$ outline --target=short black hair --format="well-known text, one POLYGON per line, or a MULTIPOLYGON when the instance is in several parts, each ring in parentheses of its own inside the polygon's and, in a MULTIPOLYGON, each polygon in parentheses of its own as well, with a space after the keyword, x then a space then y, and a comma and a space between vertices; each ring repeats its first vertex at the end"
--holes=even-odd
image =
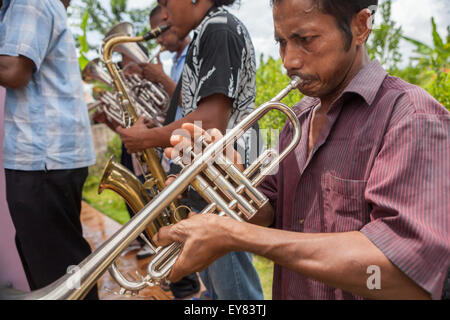
POLYGON ((160 5, 156 5, 151 11, 149 15, 149 17, 150 19, 156 15, 160 13, 161 13, 162 9, 162 7, 160 5))
MULTIPOLYGON (((344 34, 346 42, 345 47, 349 49, 353 38, 351 30, 351 22, 354 16, 362 10, 367 8, 371 9, 372 17, 375 13, 375 7, 378 6, 378 0, 313 0, 317 3, 317 7, 322 13, 328 14, 334 17, 338 26, 344 34)), ((272 6, 282 2, 282 0, 270 0, 272 6)))

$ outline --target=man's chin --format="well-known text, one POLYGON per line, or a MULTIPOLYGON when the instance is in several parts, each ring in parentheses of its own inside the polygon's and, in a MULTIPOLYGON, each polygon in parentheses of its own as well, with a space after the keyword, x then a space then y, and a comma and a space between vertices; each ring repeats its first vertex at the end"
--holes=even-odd
POLYGON ((306 80, 305 81, 302 85, 297 88, 303 95, 311 97, 319 97, 320 95, 320 94, 317 89, 317 88, 314 87, 314 83, 312 81, 306 80))

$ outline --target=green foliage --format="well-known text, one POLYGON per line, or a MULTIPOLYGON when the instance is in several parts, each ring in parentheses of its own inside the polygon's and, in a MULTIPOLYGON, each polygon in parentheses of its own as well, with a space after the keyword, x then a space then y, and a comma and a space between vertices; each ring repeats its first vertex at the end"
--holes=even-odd
POLYGON ((85 55, 89 50, 89 45, 87 41, 87 28, 89 15, 87 11, 83 14, 82 21, 80 26, 83 34, 78 37, 79 49, 79 51, 80 55, 79 60, 80 69, 83 70, 84 68, 89 62, 85 55))
POLYGON ((117 160, 121 159, 122 151, 122 142, 119 135, 116 134, 109 142, 107 148, 108 159, 111 155, 117 160))
POLYGON ((409 37, 403 36, 403 39, 411 43, 415 46, 414 55, 411 59, 410 67, 409 70, 415 68, 417 73, 420 77, 416 78, 414 83, 423 87, 441 103, 448 109, 450 110, 450 80, 449 76, 450 66, 450 29, 447 25, 447 36, 445 40, 440 36, 437 30, 437 26, 433 17, 431 17, 433 46, 431 46, 409 37))
POLYGON ((370 58, 379 60, 382 65, 389 71, 397 70, 397 65, 401 60, 402 56, 399 49, 400 41, 402 37, 402 31, 401 27, 397 27, 395 22, 391 19, 392 9, 392 0, 386 0, 379 5, 378 14, 381 15, 382 21, 379 25, 376 18, 375 20, 375 27, 372 31, 367 46, 368 53, 370 58))
MULTIPOLYGON (((290 80, 289 78, 283 70, 281 58, 276 60, 271 57, 269 57, 266 62, 261 54, 259 67, 256 73, 256 85, 257 89, 256 102, 257 107, 270 100, 286 87, 290 80)), ((282 113, 278 111, 271 111, 263 117, 259 122, 260 128, 263 129, 270 129, 281 130, 286 120, 286 116, 282 113)), ((281 101, 291 107, 301 100, 302 95, 297 91, 291 93, 281 101)), ((262 135, 269 145, 275 137, 262 135)))
MULTIPOLYGON (((80 28, 84 35, 83 27, 85 15, 87 15, 86 27, 85 31, 92 33, 101 38, 117 23, 127 21, 133 24, 136 35, 142 34, 149 30, 149 14, 152 8, 156 5, 155 1, 149 1, 149 6, 145 9, 128 9, 128 0, 109 0, 109 7, 104 7, 100 1, 96 0, 77 0, 72 2, 71 10, 68 12, 70 17, 75 21, 75 26, 80 28)), ((84 39, 80 39, 80 35, 76 34, 76 29, 74 33, 77 40, 77 44, 78 48, 82 48, 87 43, 90 50, 98 50, 99 43, 89 43, 84 39), (84 44, 82 41, 86 41, 84 44)), ((153 43, 148 43, 149 50, 157 45, 153 43)))

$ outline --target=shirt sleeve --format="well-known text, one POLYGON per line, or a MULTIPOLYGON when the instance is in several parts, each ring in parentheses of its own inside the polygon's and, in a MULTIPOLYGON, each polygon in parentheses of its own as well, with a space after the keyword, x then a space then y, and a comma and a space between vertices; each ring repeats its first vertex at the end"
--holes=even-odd
POLYGON ((376 159, 368 181, 365 196, 372 206, 370 222, 362 228, 361 232, 367 236, 384 254, 396 266, 431 295, 433 299, 440 299, 442 292, 442 288, 450 262, 449 216, 450 210, 450 114, 426 114, 416 113, 409 116, 388 131, 381 149, 376 159))
POLYGON ((278 191, 277 184, 277 174, 272 174, 274 175, 268 175, 261 184, 258 188, 268 199, 274 210, 276 210, 277 196, 278 194, 277 189, 278 191))
POLYGON ((214 94, 223 94, 231 99, 235 99, 237 94, 237 88, 239 77, 239 69, 241 68, 243 51, 245 47, 243 40, 239 36, 232 32, 227 27, 214 29, 203 36, 202 42, 199 54, 199 58, 202 62, 199 74, 200 74, 198 96, 197 103, 203 99, 214 94))
POLYGON ((35 65, 36 70, 39 70, 40 66, 46 55, 49 45, 52 28, 52 18, 46 14, 45 5, 36 0, 24 1, 26 0, 16 0, 10 4, 4 16, 1 33, 5 36, 0 36, 0 55, 17 56, 24 56, 32 60, 35 65))

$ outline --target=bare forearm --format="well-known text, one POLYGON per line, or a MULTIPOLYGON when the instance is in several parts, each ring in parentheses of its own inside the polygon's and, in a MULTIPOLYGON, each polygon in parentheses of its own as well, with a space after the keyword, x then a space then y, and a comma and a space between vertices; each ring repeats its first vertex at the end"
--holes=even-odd
POLYGON ((373 299, 429 299, 429 295, 392 264, 377 247, 372 244, 362 233, 358 232, 319 234, 310 234, 263 228, 255 225, 235 223, 231 234, 233 250, 238 251, 249 251, 267 258, 282 266, 329 285, 357 295, 373 299), (366 283, 371 275, 368 271, 369 266, 379 267, 381 283, 381 288, 370 290, 366 283))
POLYGON ((6 56, 2 55, 0 58, 0 85, 14 89, 17 89, 26 86, 29 81, 30 80, 34 64, 28 59, 22 56, 14 57, 16 56, 6 56))
POLYGON ((8 59, 6 59, 1 56, 0 57, 0 85, 6 87, 12 88, 16 88, 19 87, 19 84, 13 76, 14 74, 14 70, 8 62, 8 59))

